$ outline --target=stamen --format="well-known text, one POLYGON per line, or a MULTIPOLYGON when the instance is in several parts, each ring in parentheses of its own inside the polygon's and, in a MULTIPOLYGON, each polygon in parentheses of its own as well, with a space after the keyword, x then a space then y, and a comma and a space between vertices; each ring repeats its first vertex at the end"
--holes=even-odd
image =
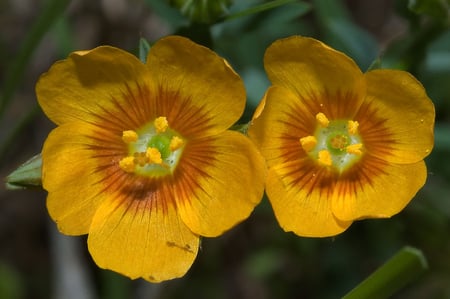
POLYGON ((131 156, 127 156, 119 161, 119 167, 126 172, 133 173, 135 169, 135 165, 134 160, 135 158, 131 156))
POLYGON ((330 152, 326 150, 320 150, 318 154, 318 161, 322 164, 326 165, 327 166, 331 166, 332 164, 332 160, 330 152))
POLYGON ((301 145, 305 152, 309 152, 313 150, 316 146, 317 145, 317 141, 316 137, 312 136, 305 136, 307 137, 300 138, 300 141, 301 145))
POLYGON ((162 133, 166 131, 169 125, 168 124, 167 118, 163 116, 156 118, 154 122, 155 129, 157 133, 162 133))
POLYGON ((127 131, 123 131, 122 135, 122 139, 125 143, 129 144, 128 143, 136 142, 138 139, 138 135, 135 131, 131 130, 125 130, 127 131))
POLYGON ((174 151, 182 147, 184 143, 183 139, 177 136, 173 136, 170 142, 169 149, 172 151, 174 151))
POLYGON ((346 152, 351 154, 360 155, 362 154, 361 148, 362 150, 362 144, 360 143, 355 143, 357 144, 352 144, 347 146, 346 148, 346 152))
POLYGON ((329 120, 326 116, 325 114, 320 112, 316 115, 316 119, 321 126, 325 128, 328 127, 330 121, 329 120))
POLYGON ((349 120, 347 124, 348 129, 348 133, 351 135, 356 135, 358 132, 359 123, 356 121, 349 120))
POLYGON ((146 156, 146 153, 144 152, 135 152, 133 155, 134 159, 134 163, 135 165, 144 166, 149 162, 149 160, 146 156))
POLYGON ((162 164, 163 161, 162 160, 161 154, 159 150, 156 148, 150 147, 148 147, 145 154, 149 161, 148 163, 161 164, 162 164))

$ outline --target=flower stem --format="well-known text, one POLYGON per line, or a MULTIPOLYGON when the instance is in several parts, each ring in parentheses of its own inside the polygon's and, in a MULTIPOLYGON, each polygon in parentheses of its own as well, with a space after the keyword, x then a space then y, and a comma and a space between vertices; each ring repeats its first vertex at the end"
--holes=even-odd
POLYGON ((345 299, 369 299, 373 298, 380 299, 387 298, 414 280, 428 268, 427 262, 424 256, 420 250, 407 246, 402 249, 394 256, 362 282, 342 298, 345 299))

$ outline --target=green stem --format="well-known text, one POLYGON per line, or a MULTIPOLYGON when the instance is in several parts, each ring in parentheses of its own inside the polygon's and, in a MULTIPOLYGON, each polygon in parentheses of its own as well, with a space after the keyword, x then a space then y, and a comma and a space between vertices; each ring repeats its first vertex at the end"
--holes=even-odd
POLYGON ((402 288, 412 281, 418 278, 428 267, 426 259, 420 250, 410 247, 405 247, 393 257, 347 294, 342 299, 379 299, 388 298, 402 288))

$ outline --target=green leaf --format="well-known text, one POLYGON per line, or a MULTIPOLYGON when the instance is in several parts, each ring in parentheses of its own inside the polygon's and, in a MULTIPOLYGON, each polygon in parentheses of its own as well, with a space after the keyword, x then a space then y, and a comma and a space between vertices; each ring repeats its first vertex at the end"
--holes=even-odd
POLYGON ((42 166, 42 161, 41 154, 38 154, 30 159, 15 170, 6 178, 6 188, 11 190, 24 189, 34 187, 40 187, 42 184, 42 174, 41 170, 42 166))
POLYGON ((449 10, 450 8, 449 1, 445 0, 409 0, 408 5, 409 9, 417 14, 424 14, 432 17, 436 19, 444 21, 448 21, 449 17, 449 10))
POLYGON ((252 7, 239 12, 228 15, 224 20, 229 20, 238 18, 255 14, 287 4, 296 2, 300 2, 297 0, 275 0, 252 7))
POLYGON ((428 267, 427 261, 421 251, 412 247, 404 247, 394 256, 350 292, 342 298, 345 299, 379 299, 388 298, 396 292, 420 276, 428 267))
POLYGON ((147 59, 148 53, 149 52, 151 47, 148 41, 144 38, 140 38, 139 45, 139 58, 141 61, 141 62, 145 64, 147 59))

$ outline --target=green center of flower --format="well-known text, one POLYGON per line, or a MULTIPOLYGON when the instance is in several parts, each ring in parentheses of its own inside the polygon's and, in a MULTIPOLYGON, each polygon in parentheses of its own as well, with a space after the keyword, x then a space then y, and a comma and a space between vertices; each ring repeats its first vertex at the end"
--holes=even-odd
POLYGON ((185 142, 180 135, 169 127, 166 117, 161 116, 157 118, 151 123, 143 127, 136 131, 130 130, 124 131, 122 135, 122 141, 128 145, 128 155, 119 161, 119 165, 121 169, 127 172, 152 177, 158 177, 167 175, 172 173, 176 167, 183 151, 185 142))
POLYGON ((318 125, 313 135, 300 138, 300 142, 303 148, 312 159, 316 160, 322 165, 333 168, 341 173, 349 168, 361 159, 363 146, 361 137, 358 133, 358 122, 351 120, 334 120, 330 121, 323 113, 317 113, 316 118, 318 125))

